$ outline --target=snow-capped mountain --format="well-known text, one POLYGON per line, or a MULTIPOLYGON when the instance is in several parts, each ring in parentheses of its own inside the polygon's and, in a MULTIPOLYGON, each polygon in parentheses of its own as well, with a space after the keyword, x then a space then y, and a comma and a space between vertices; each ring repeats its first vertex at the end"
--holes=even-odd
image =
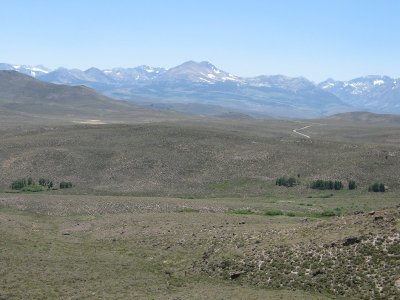
POLYGON ((196 83, 200 83, 213 84, 219 82, 241 82, 242 80, 238 77, 226 72, 219 69, 210 63, 205 61, 199 62, 189 61, 170 69, 163 73, 158 79, 160 81, 188 81, 196 83))
POLYGON ((364 110, 378 112, 400 112, 400 79, 396 79, 386 76, 371 75, 350 80, 351 81, 336 81, 332 79, 329 79, 319 84, 319 87, 324 90, 334 94, 347 103, 364 110))
POLYGON ((211 115, 214 109, 217 114, 230 112, 244 113, 257 117, 271 116, 284 117, 318 117, 341 112, 364 110, 362 111, 400 113, 400 79, 395 79, 385 76, 369 76, 357 78, 349 81, 337 81, 329 79, 319 84, 314 83, 303 77, 289 77, 281 75, 268 76, 264 75, 250 78, 240 77, 220 69, 206 61, 199 62, 189 61, 175 67, 168 69, 146 66, 145 65, 132 68, 118 68, 104 69, 92 68, 85 70, 60 68, 52 70, 42 66, 35 66, 0 64, 0 70, 14 70, 37 78, 43 81, 60 84, 75 85, 85 85, 114 98, 128 100, 145 105, 201 114, 205 112, 211 115))
POLYGON ((263 76, 259 76, 245 79, 246 84, 256 87, 261 87, 278 88, 285 89, 293 91, 298 91, 315 88, 315 84, 307 79, 303 77, 289 77, 281 75, 277 75, 269 76, 261 75, 263 76))
POLYGON ((2 63, 0 63, 0 70, 14 70, 24 74, 29 75, 33 77, 37 77, 41 75, 49 73, 51 70, 41 65, 36 66, 24 65, 14 65, 2 63))

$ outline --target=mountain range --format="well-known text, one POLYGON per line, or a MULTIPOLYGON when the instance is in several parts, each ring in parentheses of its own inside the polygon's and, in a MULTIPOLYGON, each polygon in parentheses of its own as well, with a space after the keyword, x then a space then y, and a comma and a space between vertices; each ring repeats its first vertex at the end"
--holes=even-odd
POLYGON ((168 69, 143 66, 132 68, 115 68, 101 70, 97 68, 92 68, 85 70, 60 68, 52 70, 43 66, 36 66, 0 64, 0 70, 14 70, 31 76, 43 81, 57 84, 74 85, 84 85, 94 89, 103 94, 112 98, 131 101, 140 105, 189 113, 207 115, 219 115, 229 113, 240 113, 259 118, 315 118, 342 112, 357 111, 364 111, 380 113, 400 113, 400 79, 394 79, 387 76, 366 76, 347 81, 337 81, 330 79, 320 83, 315 83, 303 77, 289 77, 281 75, 265 75, 248 78, 234 75, 219 69, 207 61, 200 62, 188 61, 178 66, 168 69))

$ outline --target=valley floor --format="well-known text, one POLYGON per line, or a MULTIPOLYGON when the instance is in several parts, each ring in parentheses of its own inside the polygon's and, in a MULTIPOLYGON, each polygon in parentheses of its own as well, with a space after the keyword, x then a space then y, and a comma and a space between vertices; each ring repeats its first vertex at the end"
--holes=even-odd
POLYGON ((382 297, 394 299, 400 296, 400 291, 396 286, 400 277, 400 234, 398 195, 391 193, 373 196, 359 192, 352 196, 350 204, 348 191, 338 191, 328 199, 319 193, 302 196, 291 195, 248 198, 192 199, 78 195, 65 195, 58 193, 22 194, 0 193, 0 299, 42 299, 46 298, 79 299, 284 299, 369 298, 382 297), (342 216, 323 218, 318 213, 327 210, 341 211, 342 216))

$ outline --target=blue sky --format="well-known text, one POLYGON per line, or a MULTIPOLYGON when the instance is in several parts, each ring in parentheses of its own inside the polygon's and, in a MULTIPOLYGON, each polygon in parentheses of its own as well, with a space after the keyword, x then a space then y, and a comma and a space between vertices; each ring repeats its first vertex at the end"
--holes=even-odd
POLYGON ((222 69, 240 76, 251 76, 263 74, 284 74, 290 76, 304 76, 316 82, 330 77, 343 80, 370 74, 383 74, 400 78, 400 0, 336 0, 332 1, 316 0, 234 1, 200 0, 196 1, 158 0, 135 1, 123 0, 107 1, 95 0, 1 0, 0 35, 1 39, 0 62, 24 64, 43 64, 54 68, 60 66, 85 69, 94 66, 101 68, 118 67, 132 67, 144 64, 154 66, 171 67, 188 60, 209 61, 222 69))

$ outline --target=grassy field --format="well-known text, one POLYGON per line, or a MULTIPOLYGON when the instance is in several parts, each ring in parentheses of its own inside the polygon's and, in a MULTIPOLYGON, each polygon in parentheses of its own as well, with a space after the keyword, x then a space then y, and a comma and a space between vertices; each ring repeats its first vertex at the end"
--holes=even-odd
POLYGON ((0 299, 313 299, 365 299, 378 298, 397 299, 400 295, 400 237, 400 156, 397 125, 392 123, 376 126, 330 120, 314 121, 328 125, 313 126, 302 131, 309 139, 296 135, 292 130, 307 124, 292 121, 210 120, 206 123, 198 121, 139 124, 36 126, 17 128, 1 127, 0 132, 0 299), (61 181, 71 181, 75 187, 69 189, 47 190, 35 193, 11 191, 8 184, 20 177, 50 178, 57 184, 61 181), (321 191, 309 189, 308 184, 314 179, 357 180, 357 190, 321 191), (275 179, 282 175, 295 176, 301 183, 291 188, 275 186, 275 179), (389 190, 384 193, 369 193, 366 187, 375 181, 384 182, 389 190))
POLYGON ((399 257, 390 257, 390 251, 397 251, 399 244, 399 222, 398 196, 393 194, 373 195, 358 193, 350 199, 348 192, 342 191, 327 199, 314 192, 311 197, 279 196, 252 198, 187 199, 109 196, 36 194, 0 194, 1 269, 0 294, 3 299, 90 298, 196 299, 260 299, 265 297, 288 299, 323 299, 331 297, 358 298, 360 294, 367 298, 377 294, 382 283, 385 296, 396 295, 394 282, 399 274, 399 257), (338 251, 348 259, 341 269, 330 269, 330 275, 336 278, 332 287, 324 274, 333 262, 331 257, 324 257, 321 267, 313 257, 325 254, 327 244, 329 251, 338 251), (388 253, 377 247, 371 255, 375 259, 386 263, 365 264, 353 258, 361 257, 365 247, 376 237, 382 238, 381 244, 388 248, 388 253), (366 281, 362 287, 375 284, 360 292, 360 283, 341 273, 351 269, 354 276, 366 281), (336 209, 343 217, 321 217, 321 212, 336 209), (360 238, 362 243, 344 247, 343 243, 350 237, 360 238), (320 277, 304 274, 316 272, 321 268, 325 270, 320 277), (294 253, 283 257, 279 254, 283 248, 294 253), (313 253, 312 257, 305 256, 305 248, 313 253), (265 270, 269 270, 275 281, 270 280, 265 270), (233 274, 241 274, 235 281, 230 279, 233 274), (294 279, 301 280, 301 285, 290 283, 294 279), (283 215, 269 215, 275 211, 282 211, 283 215), (374 280, 367 280, 366 274, 370 274, 374 280), (372 210, 381 210, 372 215, 368 214, 372 210), (273 258, 274 264, 265 258, 273 258))

